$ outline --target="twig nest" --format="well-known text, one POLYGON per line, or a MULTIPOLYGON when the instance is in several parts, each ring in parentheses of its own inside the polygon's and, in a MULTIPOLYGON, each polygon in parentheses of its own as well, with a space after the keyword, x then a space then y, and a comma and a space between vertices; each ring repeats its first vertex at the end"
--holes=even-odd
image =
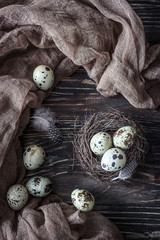
POLYGON ((129 117, 118 111, 110 110, 107 112, 101 112, 94 114, 87 119, 82 127, 74 136, 73 146, 74 148, 74 154, 76 158, 84 170, 88 174, 97 180, 105 183, 108 185, 115 180, 122 180, 129 178, 133 173, 138 164, 144 164, 145 155, 148 150, 148 145, 143 128, 140 124, 129 117), (113 140, 113 146, 104 153, 104 155, 97 154, 92 146, 94 145, 94 140, 91 146, 92 139, 100 132, 104 132, 110 135, 113 140), (114 152, 116 147, 118 153, 114 152))
POLYGON ((90 148, 94 154, 102 156, 100 155, 103 155, 110 147, 111 149, 112 144, 112 140, 111 136, 107 133, 103 132, 99 132, 94 135, 93 136, 90 141, 90 148))
POLYGON ((9 205, 12 209, 17 211, 23 208, 26 203, 27 203, 28 199, 28 195, 29 195, 27 190, 23 185, 19 184, 16 184, 12 186, 8 189, 7 196, 7 201, 9 205))
POLYGON ((103 169, 109 172, 113 172, 118 171, 124 167, 126 163, 126 155, 121 149, 117 148, 110 148, 109 150, 105 152, 103 156, 101 161, 101 165, 103 169))
POLYGON ((32 170, 36 169, 42 165, 45 159, 45 152, 43 148, 39 146, 35 145, 30 145, 32 146, 27 147, 25 151, 24 150, 23 159, 24 165, 28 170, 32 170))
POLYGON ((50 180, 48 178, 40 176, 36 176, 34 177, 33 177, 26 183, 26 187, 29 193, 34 196, 37 197, 44 197, 48 195, 52 190, 52 184, 50 180))
POLYGON ((115 132, 113 136, 113 142, 114 146, 122 149, 128 149, 133 145, 135 138, 136 134, 136 130, 133 127, 129 126, 126 126, 122 127, 115 132))
POLYGON ((87 212, 92 210, 95 204, 95 202, 94 198, 92 194, 86 190, 82 189, 83 190, 77 189, 75 189, 71 194, 71 199, 74 206, 79 210, 83 212, 87 212))
POLYGON ((54 82, 54 74, 52 70, 49 66, 44 65, 40 65, 36 67, 33 73, 33 80, 37 86, 39 88, 45 91, 49 90, 52 86, 54 82))

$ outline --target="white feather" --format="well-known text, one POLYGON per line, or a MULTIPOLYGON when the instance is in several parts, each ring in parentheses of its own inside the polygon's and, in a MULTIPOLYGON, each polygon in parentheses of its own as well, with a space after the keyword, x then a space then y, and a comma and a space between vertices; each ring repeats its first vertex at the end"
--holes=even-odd
POLYGON ((53 112, 50 112, 52 111, 48 108, 46 108, 42 107, 35 110, 33 116, 31 117, 32 121, 31 120, 33 128, 40 132, 43 131, 47 132, 47 133, 49 137, 52 141, 52 144, 56 145, 62 142, 62 137, 61 133, 59 129, 56 125, 58 122, 55 117, 57 115, 53 112))
POLYGON ((32 122, 32 126, 38 131, 50 131, 50 128, 54 128, 57 121, 55 117, 55 113, 50 111, 50 109, 49 108, 45 108, 44 107, 36 109, 32 117, 31 116, 32 122))
POLYGON ((34 116, 36 117, 31 117, 34 118, 32 122, 33 127, 37 130, 40 131, 49 131, 50 127, 50 122, 47 120, 41 117, 40 117, 34 116))
POLYGON ((132 161, 125 167, 120 171, 118 176, 117 177, 112 179, 112 181, 120 179, 120 180, 124 180, 130 178, 132 175, 134 171, 138 165, 138 163, 134 160, 132 161))

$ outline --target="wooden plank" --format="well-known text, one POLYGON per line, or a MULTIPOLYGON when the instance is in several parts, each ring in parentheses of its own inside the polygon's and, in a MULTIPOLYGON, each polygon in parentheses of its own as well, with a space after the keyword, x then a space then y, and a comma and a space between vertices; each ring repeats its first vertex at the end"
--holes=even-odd
POLYGON ((135 1, 133 0, 128 0, 128 2, 135 11, 137 14, 141 19, 143 23, 147 41, 148 41, 152 44, 159 43, 160 41, 160 1, 158 0, 144 0, 146 1, 140 0, 135 1))

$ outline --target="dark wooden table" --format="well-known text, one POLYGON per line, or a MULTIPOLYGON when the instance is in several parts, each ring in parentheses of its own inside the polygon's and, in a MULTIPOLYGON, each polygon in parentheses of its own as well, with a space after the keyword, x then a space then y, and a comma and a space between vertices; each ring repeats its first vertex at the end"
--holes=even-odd
MULTIPOLYGON (((26 177, 30 177, 36 174, 46 176, 52 180, 54 191, 65 201, 71 204, 70 194, 76 188, 86 189, 92 192, 96 199, 96 203, 95 210, 101 213, 112 221, 117 225, 124 236, 124 238, 129 240, 136 239, 160 239, 160 108, 156 110, 147 110, 137 109, 130 105, 126 99, 120 95, 107 99, 102 96, 96 91, 96 87, 94 83, 87 75, 88 74, 81 67, 71 76, 62 80, 53 90, 49 97, 43 103, 43 107, 48 107, 57 114, 57 118, 60 123, 60 128, 64 138, 63 144, 54 147, 47 134, 39 133, 32 129, 32 126, 29 124, 22 138, 22 144, 23 148, 31 144, 40 144, 45 150, 47 154, 47 158, 42 167, 37 170, 28 173, 26 177), (121 111, 131 116, 142 124, 145 130, 150 145, 150 149, 146 159, 145 167, 137 167, 136 171, 130 180, 120 182, 111 186, 107 192, 105 185, 96 181, 87 175, 85 173, 80 166, 76 164, 72 170, 73 160, 73 151, 72 144, 75 120, 77 119, 77 127, 81 127, 86 117, 93 113, 103 110, 104 112, 108 107, 112 107, 121 111)), ((142 19, 145 29, 147 38, 150 43, 160 43, 160 1, 156 0, 144 1, 128 1, 142 19)))

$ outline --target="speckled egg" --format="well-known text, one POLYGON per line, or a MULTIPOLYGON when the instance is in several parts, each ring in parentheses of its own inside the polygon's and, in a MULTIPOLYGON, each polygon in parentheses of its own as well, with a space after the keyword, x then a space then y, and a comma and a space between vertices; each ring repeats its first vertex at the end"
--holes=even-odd
POLYGON ((36 67, 33 73, 33 79, 36 85, 41 89, 46 91, 47 90, 52 87, 52 86, 54 82, 54 74, 52 70, 49 66, 43 65, 38 65, 40 66, 36 67))
POLYGON ((28 199, 28 193, 27 189, 22 185, 20 184, 16 184, 12 186, 8 189, 7 196, 7 201, 9 205, 12 209, 17 211, 23 208, 26 203, 27 203, 28 199))
POLYGON ((108 133, 104 132, 99 132, 94 135, 93 136, 90 141, 90 148, 93 153, 97 155, 102 156, 108 149, 112 147, 112 139, 110 135, 108 133))
POLYGON ((32 145, 28 147, 27 148, 24 153, 23 155, 23 159, 25 167, 29 170, 33 170, 41 166, 45 159, 45 152, 43 148, 36 145, 32 145))
POLYGON ((74 206, 79 210, 83 212, 87 212, 92 210, 94 206, 95 202, 94 198, 92 194, 86 190, 75 189, 71 194, 71 199, 74 206))
POLYGON ((108 150, 107 150, 103 156, 102 155, 101 163, 101 167, 105 170, 109 172, 113 172, 121 170, 125 165, 126 163, 126 156, 125 154, 121 149, 117 148, 112 148, 108 150))
POLYGON ((34 176, 36 177, 32 177, 26 184, 26 187, 30 194, 36 197, 44 197, 49 194, 52 190, 52 184, 50 180, 48 178, 40 176, 34 176))
POLYGON ((113 142, 114 146, 122 149, 128 149, 133 145, 135 136, 136 134, 136 132, 134 128, 130 126, 126 126, 122 127, 115 132, 113 136, 113 142))

